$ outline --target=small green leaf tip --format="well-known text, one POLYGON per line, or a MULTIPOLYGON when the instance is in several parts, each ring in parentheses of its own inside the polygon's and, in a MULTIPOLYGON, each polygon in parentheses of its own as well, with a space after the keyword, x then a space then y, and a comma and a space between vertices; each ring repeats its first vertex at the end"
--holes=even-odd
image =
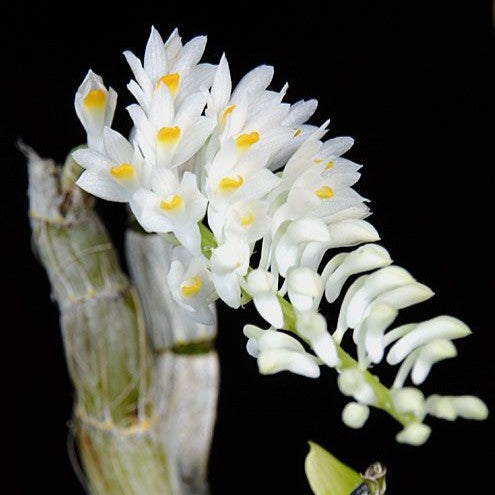
POLYGON ((305 472, 312 490, 315 495, 349 495, 356 487, 362 483, 362 479, 359 473, 344 464, 331 454, 316 443, 309 442, 310 450, 305 461, 305 472))

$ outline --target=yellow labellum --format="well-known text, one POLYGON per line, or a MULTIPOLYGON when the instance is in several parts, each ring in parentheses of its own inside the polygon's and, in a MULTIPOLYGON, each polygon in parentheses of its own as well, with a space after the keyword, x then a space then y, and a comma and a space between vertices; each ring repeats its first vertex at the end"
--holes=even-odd
POLYGON ((180 75, 177 73, 171 73, 161 77, 158 80, 155 86, 157 90, 162 82, 164 84, 167 86, 173 96, 176 93, 179 85, 180 75))
POLYGON ((239 175, 238 174, 236 178, 226 177, 223 178, 219 181, 218 186, 219 189, 224 191, 228 191, 237 189, 242 186, 242 185, 244 181, 243 177, 239 175))
POLYGON ((157 139, 159 143, 169 145, 174 144, 179 140, 181 133, 181 129, 177 126, 172 127, 161 127, 157 134, 157 139))
POLYGON ((301 134, 302 130, 299 128, 297 128, 294 133, 293 136, 294 138, 301 134))
POLYGON ((114 166, 110 168, 110 174, 116 179, 124 180, 129 179, 133 177, 135 172, 134 168, 131 164, 127 163, 121 163, 120 165, 114 166))
POLYGON ((314 163, 318 164, 322 162, 324 160, 317 158, 316 158, 312 161, 314 161, 314 163))
POLYGON ((175 195, 175 194, 170 196, 165 200, 160 202, 160 206, 163 210, 168 211, 173 210, 178 208, 183 204, 183 200, 181 196, 179 195, 175 195))
POLYGON ((236 106, 237 105, 233 105, 235 104, 227 106, 223 113, 222 118, 225 119, 228 115, 232 113, 236 106))
POLYGON ((253 131, 253 132, 242 134, 238 136, 235 140, 236 146, 240 149, 247 149, 257 142, 259 141, 260 137, 258 132, 257 131, 253 131))
POLYGON ((334 192, 331 188, 327 186, 324 186, 314 191, 315 194, 321 199, 328 199, 334 196, 334 192))
POLYGON ((88 94, 84 97, 83 102, 88 109, 95 110, 104 108, 106 103, 106 94, 103 90, 99 89, 95 89, 88 92, 88 94))
POLYGON ((325 169, 329 169, 333 167, 334 166, 334 162, 332 161, 330 161, 326 164, 325 169))
POLYGON ((190 297, 194 295, 200 290, 201 286, 201 281, 199 277, 195 276, 181 283, 181 292, 182 296, 186 297, 190 297))
POLYGON ((240 225, 246 228, 250 226, 253 222, 254 220, 254 216, 252 212, 249 213, 244 215, 240 215, 240 225))

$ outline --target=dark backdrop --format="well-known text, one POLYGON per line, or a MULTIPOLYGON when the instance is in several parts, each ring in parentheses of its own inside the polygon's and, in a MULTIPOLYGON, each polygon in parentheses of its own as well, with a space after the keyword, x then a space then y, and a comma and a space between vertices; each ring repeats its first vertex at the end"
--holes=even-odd
MULTIPOLYGON (((124 131, 130 125, 122 105, 132 100, 124 87, 131 75, 120 52, 128 47, 141 55, 152 22, 166 35, 176 24, 185 38, 201 33, 209 34, 208 59, 216 62, 225 49, 235 79, 260 62, 276 65, 275 88, 290 81, 289 100, 315 97, 321 102, 314 122, 332 117, 332 135, 352 135, 357 141, 349 156, 365 165, 358 191, 372 199, 373 220, 395 260, 439 293, 434 299, 410 313, 412 320, 446 312, 467 321, 475 333, 459 344, 459 358, 436 366, 425 387, 427 392, 478 393, 493 409, 493 244, 486 239, 493 230, 492 212, 494 40, 490 3, 470 0, 456 2, 327 2, 324 9, 305 1, 271 7, 266 3, 241 2, 227 10, 211 2, 199 10, 180 2, 138 3, 127 9, 121 6, 113 10, 99 2, 70 4, 74 12, 60 19, 65 8, 29 7, 22 2, 3 13, 1 90, 2 132, 2 244, 8 251, 4 258, 4 309, 15 317, 3 329, 4 382, 14 386, 4 397, 5 429, 14 436, 12 445, 4 449, 15 465, 12 493, 83 493, 66 456, 66 437, 72 399, 58 329, 58 311, 50 301, 46 276, 31 254, 26 211, 26 177, 22 159, 12 144, 19 135, 42 154, 62 160, 67 151, 84 138, 72 108, 73 93, 90 66, 119 91, 121 106, 114 125, 124 131)), ((391 493, 479 493, 493 485, 487 461, 493 460, 493 423, 431 421, 434 434, 423 448, 400 446, 393 440, 398 426, 383 414, 374 411, 365 429, 355 432, 342 425, 339 414, 346 401, 336 388, 334 372, 325 369, 317 382, 286 373, 270 377, 259 377, 254 360, 246 355, 242 326, 251 319, 249 311, 237 312, 221 307, 218 345, 222 366, 222 387, 211 464, 213 494, 238 493, 309 493, 302 467, 308 438, 318 442, 359 469, 378 458, 389 466, 391 493)), ((101 212, 117 245, 121 247, 126 214, 120 206, 100 203, 101 212)))

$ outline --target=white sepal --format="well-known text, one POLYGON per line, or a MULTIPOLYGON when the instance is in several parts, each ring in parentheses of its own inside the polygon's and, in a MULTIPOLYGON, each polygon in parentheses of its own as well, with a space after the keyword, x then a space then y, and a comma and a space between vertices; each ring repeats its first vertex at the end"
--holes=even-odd
POLYGON ((250 272, 247 278, 246 285, 246 290, 252 297, 256 308, 260 315, 271 325, 276 328, 281 328, 283 325, 283 315, 280 303, 277 297, 277 290, 275 278, 270 272, 261 269, 257 269, 250 272))
POLYGON ((442 360, 452 358, 457 356, 456 346, 450 340, 442 339, 438 339, 430 342, 420 349, 418 355, 411 372, 411 378, 414 384, 418 385, 424 382, 434 364, 442 360))
POLYGON ((448 316, 440 316, 426 321, 419 324, 410 332, 395 343, 390 350, 387 356, 387 362, 392 365, 400 362, 415 349, 427 343, 437 339, 454 339, 466 337, 471 333, 470 329, 461 321, 455 318, 448 316))
POLYGON ((293 267, 288 270, 287 274, 288 290, 289 298, 296 311, 307 311, 311 309, 313 305, 313 300, 321 294, 322 288, 321 276, 315 271, 305 267, 293 267))
POLYGON ((322 315, 311 310, 297 314, 296 329, 301 336, 309 343, 316 354, 327 366, 336 367, 339 362, 336 345, 333 339, 327 330, 327 325, 326 320, 322 315))
POLYGON ((352 368, 350 369, 345 369, 339 374, 338 381, 338 385, 340 390, 344 395, 353 397, 357 401, 364 404, 372 405, 377 401, 373 389, 363 376, 363 372, 357 368, 352 368))
POLYGON ((419 389, 412 387, 406 387, 398 389, 391 389, 391 396, 395 409, 400 413, 412 413, 416 418, 420 419, 424 417, 425 399, 423 394, 419 389))

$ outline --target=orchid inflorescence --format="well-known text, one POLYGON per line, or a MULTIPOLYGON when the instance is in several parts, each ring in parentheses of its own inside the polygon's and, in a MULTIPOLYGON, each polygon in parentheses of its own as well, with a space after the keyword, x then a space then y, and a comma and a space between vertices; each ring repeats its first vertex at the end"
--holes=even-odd
POLYGON ((407 379, 420 386, 434 363, 457 355, 453 340, 470 335, 469 327, 454 317, 440 316, 426 321, 402 325, 389 330, 401 309, 429 299, 434 293, 393 261, 386 249, 378 245, 379 234, 365 218, 370 214, 366 201, 352 188, 359 178, 359 165, 341 156, 354 144, 350 136, 324 140, 329 121, 318 127, 306 123, 317 107, 316 100, 283 103, 287 84, 279 92, 267 89, 273 77, 273 67, 262 65, 245 75, 233 90, 227 58, 224 54, 217 66, 201 62, 207 39, 201 35, 183 45, 176 29, 165 42, 153 27, 145 51, 144 64, 131 52, 123 52, 135 77, 127 86, 138 103, 126 107, 134 124, 129 140, 111 128, 117 96, 112 88, 107 89, 101 77, 90 71, 76 93, 75 109, 86 131, 88 147, 76 150, 72 157, 85 169, 76 184, 91 194, 107 200, 127 203, 140 226, 146 231, 166 235, 176 243, 167 281, 171 294, 193 320, 207 325, 215 322, 211 304, 218 298, 235 309, 251 300, 270 329, 246 324, 247 351, 256 358, 261 373, 270 374, 286 370, 316 379, 323 364, 337 370, 340 391, 354 400, 343 409, 343 422, 356 429, 364 425, 371 405, 386 410, 404 426, 396 440, 417 445, 426 441, 431 429, 422 422, 427 414, 450 420, 457 418, 484 419, 488 412, 482 400, 472 396, 431 396, 426 399, 418 388, 406 385, 407 379), (367 369, 385 358, 390 365, 401 365, 391 389, 386 388, 367 369), (318 310, 322 299, 335 304, 351 277, 359 275, 344 292, 336 328, 330 331, 326 320, 318 310), (356 360, 345 352, 339 344, 349 330, 356 346, 356 360), (327 261, 326 252, 358 245, 357 250, 339 252, 327 261), (258 266, 250 266, 256 245, 260 252, 258 266))

